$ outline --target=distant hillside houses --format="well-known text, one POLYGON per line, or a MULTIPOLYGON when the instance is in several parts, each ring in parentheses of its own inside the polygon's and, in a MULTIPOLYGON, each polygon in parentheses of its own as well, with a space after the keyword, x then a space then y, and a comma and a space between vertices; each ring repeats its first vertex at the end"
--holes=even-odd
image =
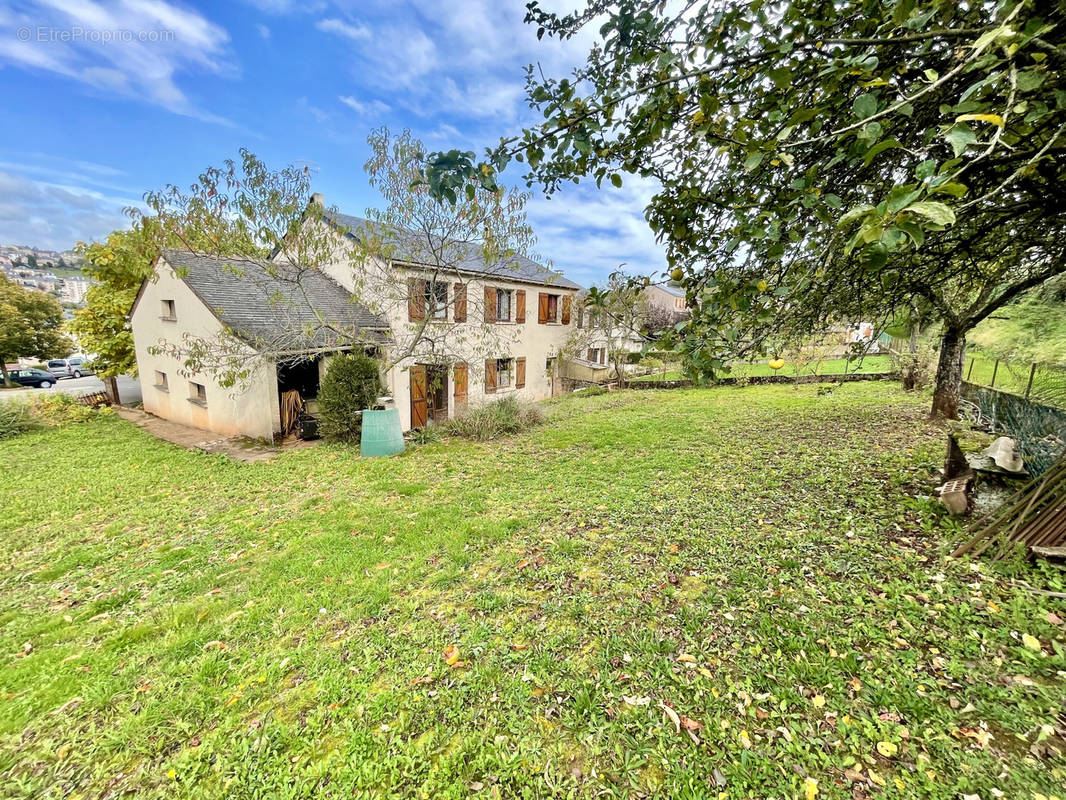
POLYGON ((62 302, 80 306, 85 304, 86 293, 93 282, 80 273, 82 258, 73 251, 53 251, 21 245, 0 245, 0 271, 19 285, 52 294, 62 302))

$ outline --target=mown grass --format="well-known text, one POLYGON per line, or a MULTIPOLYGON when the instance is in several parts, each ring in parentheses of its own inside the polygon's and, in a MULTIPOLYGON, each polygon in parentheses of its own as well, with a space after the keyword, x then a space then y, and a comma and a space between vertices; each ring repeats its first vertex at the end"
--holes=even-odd
POLYGON ((30 434, 0 444, 0 553, 0 780, 10 797, 550 797, 799 797, 817 780, 817 797, 1026 797, 1064 793, 1064 603, 1010 582, 1062 592, 1061 572, 1011 563, 1000 568, 944 558, 958 533, 928 498, 944 432, 924 419, 926 400, 877 383, 845 385, 822 397, 813 386, 620 393, 553 402, 548 426, 486 445, 450 439, 386 460, 360 460, 351 449, 328 446, 286 453, 272 463, 244 464, 176 449, 117 419, 30 434))
POLYGON ((1035 401, 1058 407, 1066 408, 1066 368, 1039 363, 1030 383, 1031 364, 1001 360, 997 366, 997 359, 972 352, 965 357, 963 368, 963 375, 966 380, 979 385, 991 387, 1023 396, 1028 391, 1031 398, 1035 401))
MULTIPOLYGON (((826 375, 887 373, 892 372, 894 368, 891 357, 886 355, 871 355, 861 359, 849 360, 844 358, 828 359, 821 362, 798 365, 794 362, 788 361, 778 370, 774 370, 765 363, 754 363, 732 364, 728 376, 737 378, 776 375, 791 377, 798 375, 826 375)), ((675 367, 661 372, 635 378, 636 381, 679 380, 685 376, 675 367)))

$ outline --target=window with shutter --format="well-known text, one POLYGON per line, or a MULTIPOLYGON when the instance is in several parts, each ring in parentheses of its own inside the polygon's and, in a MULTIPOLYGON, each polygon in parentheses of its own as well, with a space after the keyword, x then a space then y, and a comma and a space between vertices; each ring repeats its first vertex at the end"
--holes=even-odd
POLYGON ((515 360, 515 387, 519 389, 525 387, 526 375, 526 357, 520 357, 515 360))
POLYGON ((409 288, 408 306, 409 316, 409 321, 415 321, 424 319, 425 315, 425 281, 421 279, 413 278, 408 280, 409 288))
POLYGON ((546 324, 548 320, 549 294, 541 292, 538 296, 538 324, 546 324))
POLYGON ((487 359, 485 362, 485 386, 484 390, 486 394, 495 393, 497 386, 497 359, 487 359))
POLYGON ((496 290, 494 287, 484 286, 484 314, 486 323, 493 323, 497 321, 496 312, 496 290))
POLYGON ((571 297, 568 295, 562 297, 561 324, 565 325, 569 325, 571 321, 571 297))
POLYGON ((517 290, 515 294, 516 323, 523 324, 526 320, 526 294, 525 290, 517 290))
POLYGON ((467 321, 467 288, 465 284, 457 282, 454 286, 454 321, 457 323, 462 323, 467 321))

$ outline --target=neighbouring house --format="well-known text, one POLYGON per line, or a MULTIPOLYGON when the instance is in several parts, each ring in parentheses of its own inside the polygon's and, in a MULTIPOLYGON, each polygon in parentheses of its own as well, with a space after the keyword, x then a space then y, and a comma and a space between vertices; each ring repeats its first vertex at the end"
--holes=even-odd
POLYGON ((280 394, 296 388, 306 400, 313 400, 331 355, 351 349, 354 341, 364 340, 362 347, 374 353, 388 341, 387 321, 352 302, 349 292, 317 270, 294 271, 283 264, 167 250, 156 261, 153 277, 142 284, 130 314, 144 409, 162 418, 227 436, 237 435, 271 440, 281 432, 280 394), (234 387, 222 386, 210 371, 188 372, 183 352, 197 345, 224 348, 226 358, 247 364, 247 376, 234 387), (269 350, 273 358, 262 358, 261 352, 269 350))
POLYGON ((405 247, 405 236, 399 233, 387 263, 377 258, 372 268, 355 266, 343 253, 345 240, 367 231, 366 219, 328 212, 323 218, 338 234, 337 258, 312 269, 291 266, 278 257, 265 263, 168 251, 157 261, 154 278, 144 283, 130 313, 145 409, 158 416, 222 434, 275 439, 282 430, 280 394, 296 388, 306 402, 314 397, 331 355, 354 346, 366 347, 390 367, 382 374, 386 395, 392 398, 405 431, 441 422, 465 406, 513 395, 529 401, 562 393, 559 360, 577 323, 577 284, 527 258, 517 257, 486 265, 477 246, 467 246, 462 260, 445 271, 417 261, 415 249, 405 247), (248 363, 248 378, 227 389, 206 373, 186 374, 182 353, 190 341, 217 340, 229 330, 248 363), (373 291, 383 275, 393 290, 373 291), (425 334, 415 341, 408 332, 425 326, 425 334), (355 302, 356 297, 373 298, 373 302, 355 302))
POLYGON ((681 314, 686 311, 685 290, 669 284, 654 284, 647 286, 644 290, 644 294, 651 306, 681 314))

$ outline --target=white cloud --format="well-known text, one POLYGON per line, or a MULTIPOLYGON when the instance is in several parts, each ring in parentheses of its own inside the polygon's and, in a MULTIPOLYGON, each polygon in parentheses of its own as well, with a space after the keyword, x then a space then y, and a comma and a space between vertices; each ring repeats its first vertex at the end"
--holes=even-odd
POLYGON ((336 18, 328 18, 320 20, 316 23, 316 28, 321 31, 335 34, 356 41, 365 41, 371 37, 371 32, 366 26, 359 24, 352 24, 336 18))
POLYGON ((347 106, 360 115, 371 114, 382 114, 387 113, 390 109, 389 105, 380 100, 361 101, 352 96, 341 95, 337 97, 341 103, 347 106))
POLYGON ((0 172, 0 241, 59 250, 71 248, 77 241, 88 241, 105 235, 111 230, 128 227, 129 221, 122 213, 123 207, 136 204, 135 199, 107 194, 86 187, 35 180, 5 171, 0 172))
POLYGON ((178 76, 184 73, 234 74, 228 55, 229 36, 225 30, 194 11, 160 0, 50 0, 22 10, 0 9, 0 19, 17 35, 0 37, 0 61, 26 69, 53 72, 105 92, 144 100, 179 114, 217 122, 225 121, 199 109, 178 85, 178 76))
POLYGON ((270 40, 271 36, 271 32, 270 28, 266 25, 261 23, 257 23, 255 27, 260 36, 264 40, 270 40))

